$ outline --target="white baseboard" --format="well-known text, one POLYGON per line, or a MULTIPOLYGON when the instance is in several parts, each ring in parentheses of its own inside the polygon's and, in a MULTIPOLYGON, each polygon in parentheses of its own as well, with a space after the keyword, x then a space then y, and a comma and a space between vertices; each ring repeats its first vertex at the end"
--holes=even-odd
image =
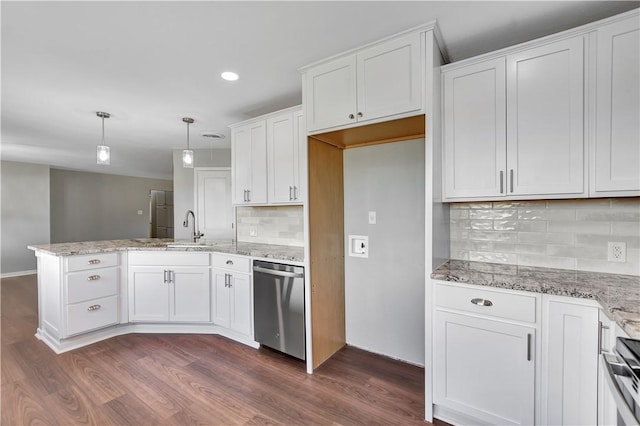
POLYGON ((38 270, 28 270, 26 271, 20 271, 1 274, 0 275, 0 279, 15 277, 29 275, 36 274, 38 270))

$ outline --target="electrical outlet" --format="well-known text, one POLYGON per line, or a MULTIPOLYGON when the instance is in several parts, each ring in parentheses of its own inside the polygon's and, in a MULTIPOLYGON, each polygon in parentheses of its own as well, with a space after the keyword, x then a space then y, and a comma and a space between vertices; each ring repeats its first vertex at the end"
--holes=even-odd
POLYGON ((376 223, 377 218, 376 211, 369 211, 368 214, 368 218, 369 224, 376 224, 376 223))
POLYGON ((622 242, 608 242, 608 262, 626 262, 626 243, 622 242))
POLYGON ((249 233, 251 237, 257 237, 258 232, 257 231, 257 226, 254 225, 249 227, 249 233))

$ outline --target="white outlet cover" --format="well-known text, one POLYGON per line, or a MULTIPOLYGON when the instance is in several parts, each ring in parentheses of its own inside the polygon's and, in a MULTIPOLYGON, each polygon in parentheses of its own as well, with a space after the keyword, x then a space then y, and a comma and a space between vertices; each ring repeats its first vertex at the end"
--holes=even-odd
POLYGON ((255 237, 257 236, 257 226, 250 226, 249 228, 249 232, 250 236, 255 237))
POLYGON ((137 210, 137 215, 143 215, 143 211, 141 210, 137 210))
POLYGON ((619 262, 623 263, 626 262, 626 243, 622 242, 608 242, 608 262, 619 262))
POLYGON ((377 218, 376 211, 369 211, 368 214, 368 218, 369 224, 376 224, 377 218))

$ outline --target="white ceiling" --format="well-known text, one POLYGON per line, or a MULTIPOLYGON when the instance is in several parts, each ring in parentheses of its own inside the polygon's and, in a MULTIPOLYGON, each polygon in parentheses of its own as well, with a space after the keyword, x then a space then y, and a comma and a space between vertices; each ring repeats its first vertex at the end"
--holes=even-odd
POLYGON ((214 142, 214 147, 229 148, 229 124, 301 103, 301 78, 296 68, 434 19, 438 22, 451 62, 587 23, 638 7, 640 3, 608 1, 531 2, 437 1, 316 2, 306 1, 266 2, 90 2, 19 2, 1 1, 1 155, 3 160, 43 163, 62 168, 146 177, 172 178, 171 150, 186 145, 186 126, 180 119, 186 116, 196 119, 190 130, 192 148, 211 148, 211 141, 199 135, 206 131, 226 134, 226 140, 214 142), (105 121, 105 137, 112 150, 112 166, 95 165, 95 147, 101 139, 101 123, 95 111, 107 111, 113 116, 105 121), (225 69, 237 72, 241 80, 229 83, 218 78, 225 69))

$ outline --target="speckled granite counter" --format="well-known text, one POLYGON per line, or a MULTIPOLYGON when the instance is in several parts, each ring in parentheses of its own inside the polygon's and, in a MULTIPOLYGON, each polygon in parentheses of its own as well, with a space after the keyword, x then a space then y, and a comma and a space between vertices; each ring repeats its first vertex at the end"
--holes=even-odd
POLYGON ((465 261, 451 260, 439 267, 431 274, 431 278, 440 280, 509 289, 565 296, 593 299, 599 302, 610 317, 614 320, 633 338, 640 339, 640 277, 634 276, 522 266, 465 261))
POLYGON ((193 246, 184 245, 171 247, 171 244, 181 244, 173 239, 125 239, 123 240, 114 240, 36 245, 28 246, 29 249, 59 256, 90 254, 120 251, 182 251, 215 252, 232 254, 301 263, 304 261, 304 249, 300 247, 240 242, 229 240, 219 240, 205 241, 203 245, 193 246))

